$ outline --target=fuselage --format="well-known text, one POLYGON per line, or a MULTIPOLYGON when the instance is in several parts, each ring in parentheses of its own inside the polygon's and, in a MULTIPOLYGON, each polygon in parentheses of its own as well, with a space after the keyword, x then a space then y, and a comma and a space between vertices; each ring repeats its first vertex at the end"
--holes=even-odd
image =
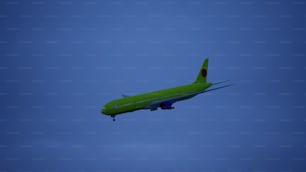
POLYGON ((168 101, 168 100, 175 101, 173 102, 184 100, 193 97, 198 94, 200 93, 212 85, 212 84, 207 82, 203 83, 204 82, 198 82, 200 83, 195 82, 195 83, 185 85, 166 89, 137 95, 133 96, 126 97, 119 99, 114 100, 107 103, 103 107, 101 112, 104 114, 113 116, 115 115, 142 109, 151 109, 155 107, 156 105, 156 109, 159 105, 160 107, 159 102, 168 101))

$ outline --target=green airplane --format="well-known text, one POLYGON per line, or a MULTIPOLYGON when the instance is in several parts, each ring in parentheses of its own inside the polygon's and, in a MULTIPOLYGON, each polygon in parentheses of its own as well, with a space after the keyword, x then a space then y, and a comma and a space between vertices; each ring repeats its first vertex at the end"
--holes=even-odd
POLYGON ((226 85, 215 88, 207 89, 213 86, 222 83, 229 81, 228 80, 215 83, 211 83, 206 81, 207 77, 208 65, 208 59, 205 60, 200 70, 196 79, 193 83, 185 85, 152 92, 137 95, 133 96, 129 96, 123 95, 123 98, 119 99, 113 100, 105 104, 101 111, 103 114, 111 116, 115 122, 115 116, 121 114, 138 110, 144 109, 148 109, 154 111, 160 108, 164 110, 174 109, 173 104, 178 101, 185 100, 193 97, 199 94, 227 87, 232 85, 226 85))

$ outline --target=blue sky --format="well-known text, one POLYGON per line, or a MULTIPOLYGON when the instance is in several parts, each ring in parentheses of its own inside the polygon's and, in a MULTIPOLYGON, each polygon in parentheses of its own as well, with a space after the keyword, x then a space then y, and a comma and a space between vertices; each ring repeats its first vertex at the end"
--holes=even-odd
POLYGON ((306 24, 305 3, 301 1, 94 1, 16 1, 4 0, 0 6, 0 22, 1 26, 0 49, 1 56, 0 71, 1 80, 0 95, 0 171, 198 171, 306 171, 305 104, 306 100, 305 81, 305 64, 306 24), (110 117, 99 114, 103 104, 124 94, 132 95, 185 84, 193 82, 203 62, 209 56, 208 82, 216 82, 229 79, 235 84, 231 87, 201 95, 189 100, 174 104, 176 110, 168 111, 139 111, 118 116, 116 123, 112 122, 110 117))

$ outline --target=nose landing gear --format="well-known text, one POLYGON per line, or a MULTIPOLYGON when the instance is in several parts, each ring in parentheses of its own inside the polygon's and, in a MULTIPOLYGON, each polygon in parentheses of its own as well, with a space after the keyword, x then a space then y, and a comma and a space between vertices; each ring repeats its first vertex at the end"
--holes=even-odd
POLYGON ((115 115, 112 115, 110 116, 114 119, 111 120, 115 121, 116 119, 115 120, 115 115))

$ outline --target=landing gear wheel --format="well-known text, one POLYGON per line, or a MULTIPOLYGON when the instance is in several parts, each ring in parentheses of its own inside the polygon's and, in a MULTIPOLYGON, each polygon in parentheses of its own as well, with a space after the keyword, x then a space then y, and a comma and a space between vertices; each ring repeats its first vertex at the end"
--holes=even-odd
POLYGON ((116 119, 115 120, 115 115, 112 115, 110 116, 114 119, 111 120, 115 121, 116 119))

